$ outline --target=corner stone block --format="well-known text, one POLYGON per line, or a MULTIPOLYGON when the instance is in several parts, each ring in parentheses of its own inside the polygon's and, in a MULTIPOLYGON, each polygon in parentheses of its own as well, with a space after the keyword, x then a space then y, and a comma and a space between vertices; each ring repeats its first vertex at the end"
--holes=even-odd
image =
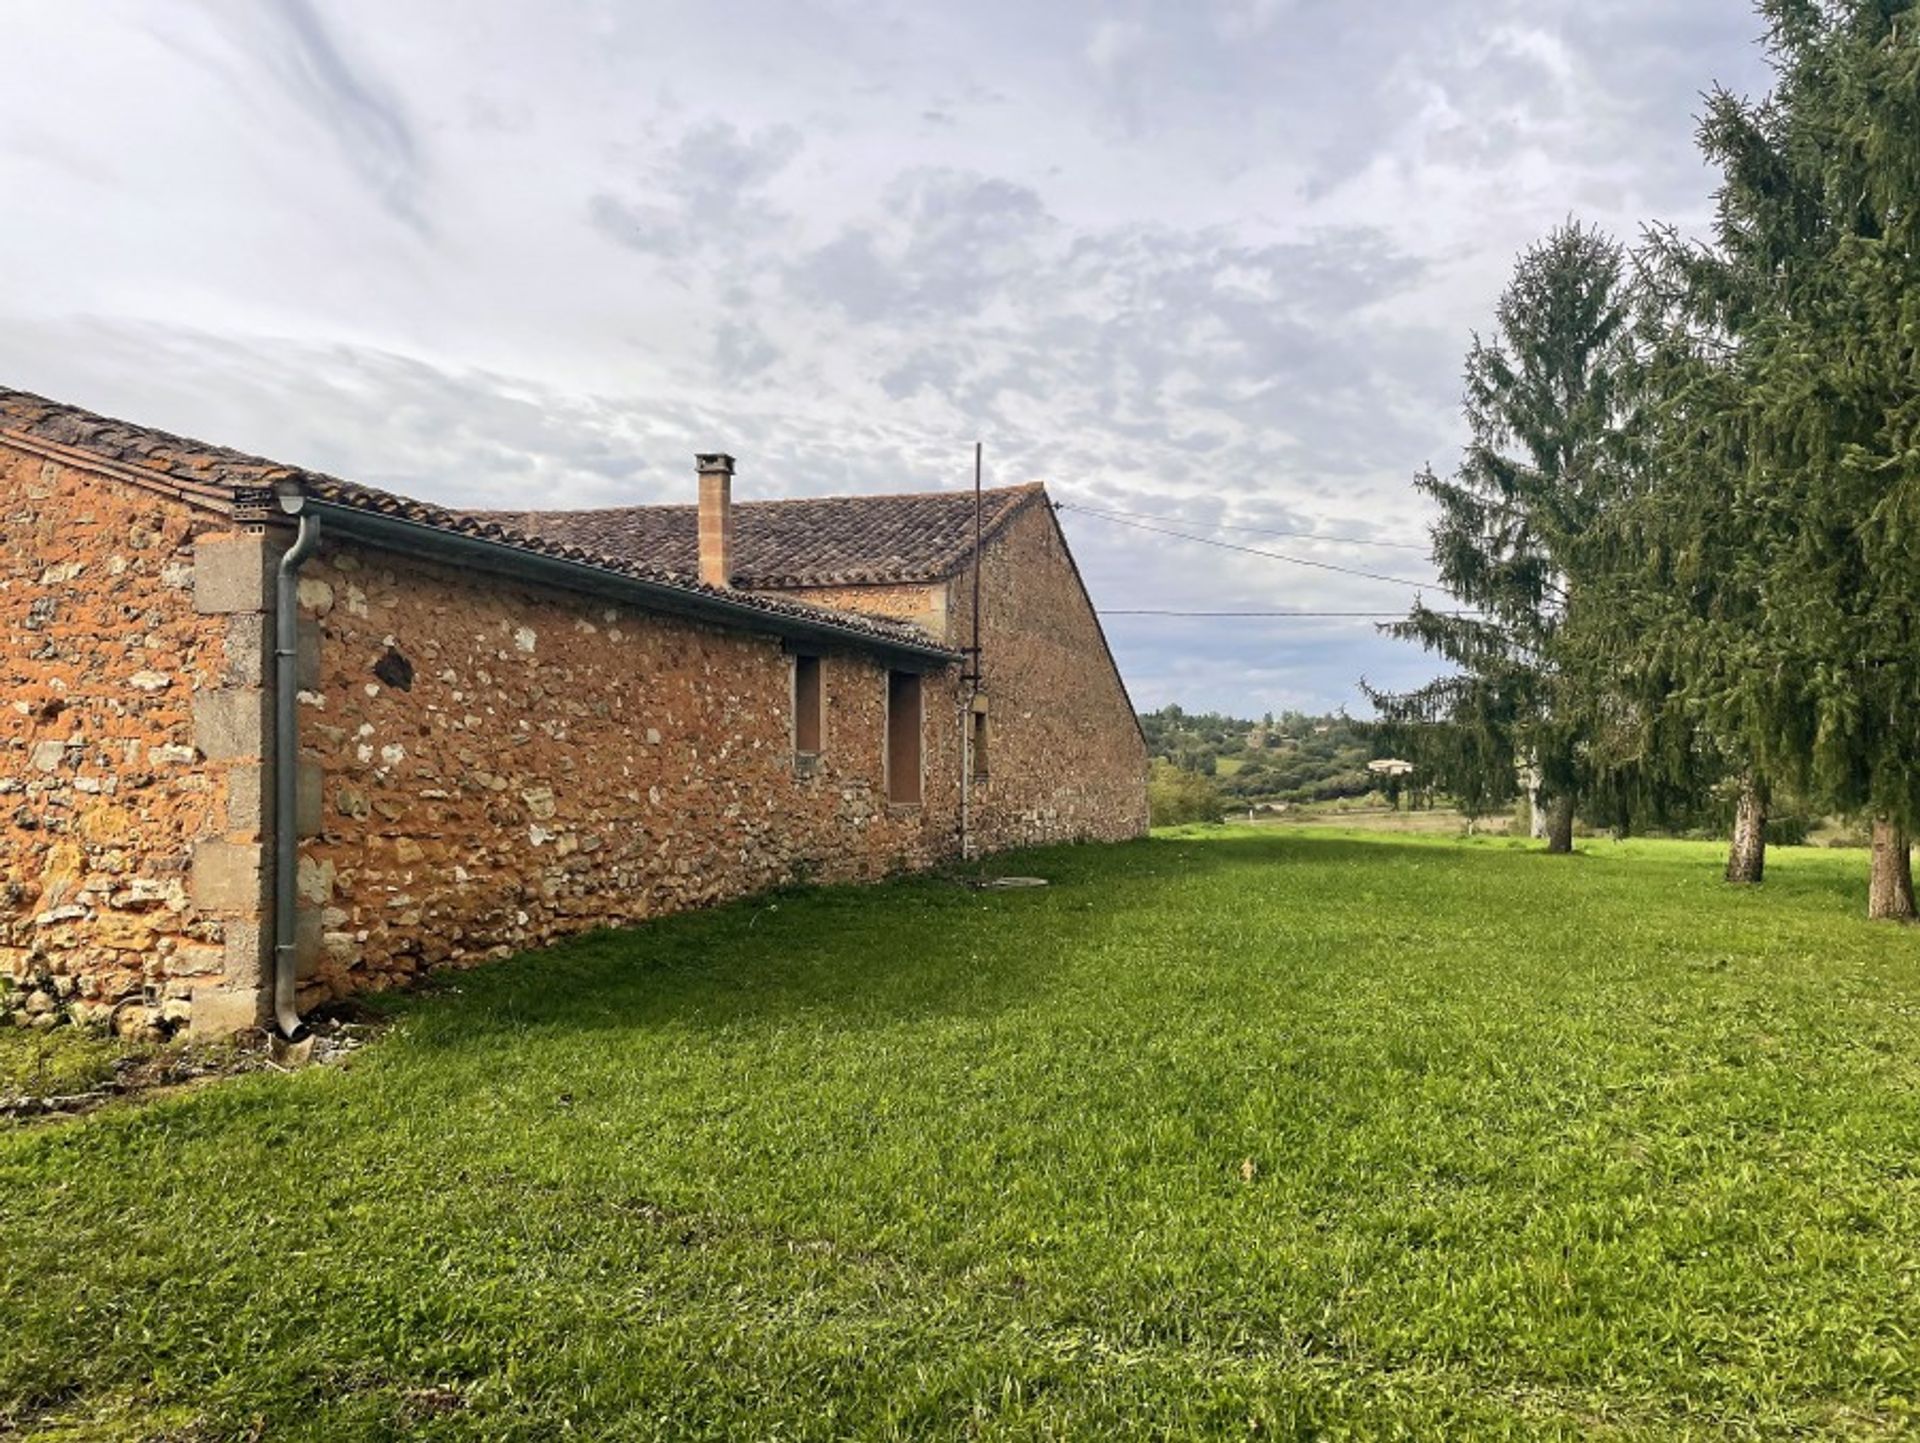
POLYGON ((272 974, 272 940, 259 921, 234 919, 225 923, 225 951, 223 973, 226 986, 236 990, 257 990, 267 984, 272 974))
POLYGON ((264 900, 264 853, 261 845, 203 841, 195 844, 191 863, 190 890, 193 903, 197 909, 219 912, 256 913, 262 908, 264 900))
POLYGON ((241 764, 233 767, 228 773, 227 832, 265 837, 271 818, 271 801, 266 788, 267 772, 264 766, 256 764, 241 764))
POLYGON ((237 687, 260 687, 267 684, 271 652, 270 625, 271 618, 263 614, 237 614, 228 619, 226 635, 227 666, 223 680, 226 685, 237 687))
POLYGON ((238 533, 203 537, 194 547, 194 595, 196 612, 209 615, 262 612, 270 605, 270 547, 265 535, 238 533))
POLYGON ((224 688, 196 692, 193 699, 195 743, 207 761, 265 757, 268 731, 268 693, 250 688, 224 688))
POLYGON ((265 1021, 267 993, 257 988, 231 990, 214 986, 201 986, 193 989, 190 999, 190 1035, 196 1040, 216 1040, 260 1026, 265 1021))

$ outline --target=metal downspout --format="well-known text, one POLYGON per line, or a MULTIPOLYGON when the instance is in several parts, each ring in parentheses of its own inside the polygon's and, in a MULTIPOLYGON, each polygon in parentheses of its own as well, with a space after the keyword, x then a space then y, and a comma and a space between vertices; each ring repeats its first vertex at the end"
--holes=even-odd
POLYGON ((281 508, 299 516, 297 539, 279 561, 275 599, 274 738, 274 861, 273 865, 274 995, 275 1026, 282 1037, 296 1041, 305 1031, 296 1008, 297 962, 298 769, 300 752, 298 729, 298 572, 319 544, 321 528, 319 516, 303 508, 304 497, 290 496, 281 499, 281 508))
POLYGON ((974 487, 974 533, 971 571, 972 601, 971 616, 972 644, 968 651, 969 663, 962 681, 968 683, 960 705, 961 765, 960 818, 961 861, 971 861, 974 855, 971 808, 975 763, 973 748, 974 709, 982 687, 980 602, 981 589, 983 443, 976 441, 974 487))

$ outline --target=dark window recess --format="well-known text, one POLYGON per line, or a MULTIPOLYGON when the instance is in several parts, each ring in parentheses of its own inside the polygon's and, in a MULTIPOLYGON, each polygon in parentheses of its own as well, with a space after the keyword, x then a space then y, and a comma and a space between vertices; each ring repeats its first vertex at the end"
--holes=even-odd
POLYGON ((387 686, 404 691, 410 691, 414 678, 414 669, 412 663, 396 649, 389 648, 372 669, 374 676, 387 686))
POLYGON ((793 697, 794 714, 793 729, 795 752, 804 755, 816 755, 822 750, 824 697, 820 657, 801 655, 794 658, 793 697))
POLYGON ((972 714, 971 753, 971 763, 972 775, 975 780, 987 780, 989 773, 988 759, 989 741, 989 716, 985 711, 977 711, 972 714))
POLYGON ((922 708, 921 679, 917 673, 889 672, 885 768, 887 792, 890 803, 917 804, 922 800, 921 760, 922 708))

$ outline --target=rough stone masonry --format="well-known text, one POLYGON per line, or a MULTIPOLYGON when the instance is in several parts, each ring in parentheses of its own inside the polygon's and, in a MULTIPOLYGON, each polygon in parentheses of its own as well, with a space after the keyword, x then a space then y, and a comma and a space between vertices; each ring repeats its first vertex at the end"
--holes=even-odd
POLYGON ((865 880, 957 857, 963 784, 976 847, 1135 836, 1145 828, 1144 745, 1064 542, 1038 487, 1010 497, 981 557, 981 662, 970 670, 971 585, 952 563, 878 584, 750 592, 545 538, 0 390, 0 971, 27 1026, 70 1018, 136 1032, 226 1033, 263 1022, 272 985, 272 592, 290 529, 259 504, 265 486, 292 487, 327 509, 326 541, 299 578, 297 948, 300 1004, 400 984, 428 967, 504 956, 591 928, 632 922, 802 879, 865 880), (394 521, 467 548, 459 562, 382 538, 394 521), (817 739, 797 749, 803 691, 819 708, 817 739), (558 581, 522 563, 561 561, 558 581))
POLYGON ((258 562, 264 538, 223 530, 224 518, 34 455, 0 447, 0 696, 0 971, 25 992, 23 1012, 45 1026, 61 1013, 131 1031, 196 1022, 216 1032, 253 1024, 261 981, 264 609, 258 562), (234 557, 251 559, 252 592, 195 603, 203 574, 232 578, 234 557))

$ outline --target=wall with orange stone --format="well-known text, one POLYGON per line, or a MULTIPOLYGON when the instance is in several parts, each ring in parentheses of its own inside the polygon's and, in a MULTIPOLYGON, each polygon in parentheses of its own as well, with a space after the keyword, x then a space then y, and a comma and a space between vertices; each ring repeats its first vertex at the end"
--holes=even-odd
MULTIPOLYGON (((957 665, 925 676, 923 803, 896 807, 884 798, 885 669, 856 650, 826 656, 827 740, 818 759, 797 761, 791 747, 791 659, 779 642, 445 568, 358 545, 329 545, 309 566, 301 587, 311 674, 302 678, 301 1004, 405 981, 429 966, 504 955, 586 930, 702 905, 803 878, 857 880, 936 864, 957 855, 962 686, 957 665)), ((268 972, 267 576, 280 543, 178 499, 0 445, 0 962, 19 1021, 112 1020, 124 1031, 234 1030, 262 1017, 268 972)), ((1137 834, 1145 828, 1145 751, 1049 512, 1033 507, 993 540, 983 570, 984 689, 992 720, 990 777, 974 790, 975 834, 984 848, 1137 834)), ((813 598, 857 610, 943 621, 950 645, 968 639, 971 585, 947 583, 813 598)))
MULTIPOLYGON (((993 537, 983 554, 980 585, 982 698, 989 717, 988 778, 976 786, 973 801, 974 831, 984 850, 1076 841, 1117 841, 1144 835, 1148 827, 1147 780, 1149 758, 1129 696, 1107 650, 1099 624, 1050 507, 1030 504, 993 537)), ((951 634, 960 645, 971 635, 973 608, 970 575, 952 582, 951 634)))
MULTIPOLYGON (((1083 840, 1120 840, 1144 834, 1148 824, 1146 785, 1149 760, 1130 699, 1108 654, 1100 625, 1049 507, 1029 504, 988 540, 981 564, 982 695, 988 715, 988 776, 973 787, 973 831, 982 851, 1083 840)), ((956 649, 972 645, 973 588, 970 569, 949 580, 925 584, 825 587, 783 592, 825 606, 920 622, 956 649)))
POLYGON ((852 650, 825 656, 826 740, 818 760, 799 765, 792 750, 792 660, 777 640, 718 629, 344 544, 324 547, 302 578, 302 610, 319 633, 319 677, 302 699, 302 743, 320 795, 318 834, 304 844, 301 864, 303 1004, 360 989, 390 987, 433 965, 505 955, 593 928, 620 925, 805 879, 858 880, 930 865, 954 855, 957 837, 956 667, 925 677, 925 798, 919 807, 890 806, 882 789, 886 669, 852 650))
POLYGON ((170 1030, 189 1020, 199 996, 204 1016, 244 1026, 257 1009, 260 976, 263 614, 203 610, 197 601, 207 558, 226 576, 237 554, 259 563, 263 538, 235 533, 230 521, 181 501, 0 443, 0 976, 7 980, 6 1008, 23 1025, 50 1026, 67 1016, 136 1032, 170 1030))

